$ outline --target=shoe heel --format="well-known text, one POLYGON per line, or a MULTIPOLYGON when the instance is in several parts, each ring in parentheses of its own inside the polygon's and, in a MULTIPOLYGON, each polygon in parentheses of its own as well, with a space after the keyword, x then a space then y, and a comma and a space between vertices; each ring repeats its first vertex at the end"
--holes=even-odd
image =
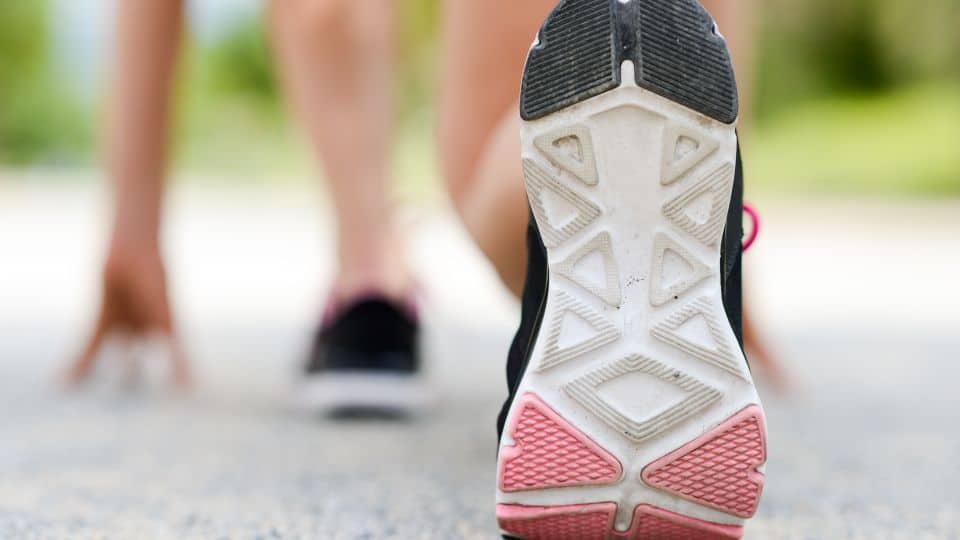
POLYGON ((739 107, 737 87, 730 54, 709 13, 695 0, 562 0, 539 31, 537 42, 529 53, 523 79, 520 106, 521 117, 525 120, 535 120, 618 87, 621 83, 621 64, 629 59, 635 66, 635 81, 637 85, 723 123, 732 124, 737 120, 739 107))

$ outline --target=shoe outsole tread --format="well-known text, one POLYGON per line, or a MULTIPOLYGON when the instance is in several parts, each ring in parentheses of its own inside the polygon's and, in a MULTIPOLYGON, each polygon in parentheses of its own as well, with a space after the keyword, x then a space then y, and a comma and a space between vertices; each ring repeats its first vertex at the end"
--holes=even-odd
POLYGON ((521 100, 523 161, 532 212, 546 249, 547 286, 526 364, 515 390, 501 442, 497 506, 500 528, 507 537, 526 539, 728 539, 741 537, 744 520, 755 513, 762 489, 766 447, 765 425, 759 399, 724 303, 721 235, 735 192, 737 92, 729 54, 708 13, 694 0, 563 0, 545 22, 526 62, 521 100))

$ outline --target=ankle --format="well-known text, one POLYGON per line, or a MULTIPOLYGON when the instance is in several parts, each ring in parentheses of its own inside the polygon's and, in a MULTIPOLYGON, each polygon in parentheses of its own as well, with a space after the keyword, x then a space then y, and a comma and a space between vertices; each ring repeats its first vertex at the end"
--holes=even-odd
POLYGON ((370 297, 379 297, 398 302, 403 302, 410 296, 412 288, 412 281, 404 267, 395 267, 390 269, 379 269, 367 268, 360 270, 342 270, 331 287, 331 296, 336 298, 340 302, 349 302, 359 298, 370 297))
POLYGON ((163 275, 163 259, 159 249, 155 244, 145 243, 119 242, 114 239, 109 245, 104 262, 103 268, 105 277, 120 277, 125 275, 145 272, 155 274, 159 271, 159 275, 163 275))
POLYGON ((329 292, 322 317, 322 324, 326 326, 336 319, 341 312, 353 305, 369 300, 376 300, 389 302, 406 313, 412 320, 416 320, 418 316, 416 289, 411 279, 406 279, 402 283, 395 278, 389 279, 373 276, 368 273, 362 275, 343 273, 333 284, 329 292))

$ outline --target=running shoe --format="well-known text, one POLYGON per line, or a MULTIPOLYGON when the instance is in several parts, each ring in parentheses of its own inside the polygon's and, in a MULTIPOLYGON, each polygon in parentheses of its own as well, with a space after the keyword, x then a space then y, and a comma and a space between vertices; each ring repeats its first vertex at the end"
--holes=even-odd
POLYGON ((744 522, 756 512, 763 486, 766 445, 764 415, 741 345, 740 279, 743 180, 737 138, 738 96, 729 52, 710 15, 694 0, 563 0, 547 19, 527 57, 520 102, 523 171, 530 204, 529 258, 521 324, 509 354, 507 370, 510 395, 500 416, 496 514, 501 532, 510 539, 741 539, 744 522))
POLYGON ((309 409, 338 416, 373 414, 403 414, 425 404, 427 395, 421 371, 418 342, 420 325, 413 310, 382 298, 371 297, 328 310, 324 323, 316 335, 307 361, 300 395, 302 404, 309 409))

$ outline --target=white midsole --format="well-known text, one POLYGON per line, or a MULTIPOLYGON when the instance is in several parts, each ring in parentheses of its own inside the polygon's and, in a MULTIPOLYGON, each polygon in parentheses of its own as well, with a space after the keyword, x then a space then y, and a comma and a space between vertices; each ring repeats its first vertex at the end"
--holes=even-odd
POLYGON ((412 375, 346 372, 329 372, 310 376, 300 383, 296 393, 298 406, 312 410, 323 411, 341 408, 359 407, 364 408, 413 409, 425 407, 434 401, 428 384, 422 375, 412 375))

